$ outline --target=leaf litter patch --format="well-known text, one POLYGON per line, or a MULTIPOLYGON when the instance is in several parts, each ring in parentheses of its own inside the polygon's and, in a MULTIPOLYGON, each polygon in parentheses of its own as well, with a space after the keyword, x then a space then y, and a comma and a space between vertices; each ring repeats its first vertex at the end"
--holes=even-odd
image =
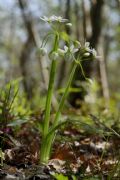
POLYGON ((1 137, 5 136, 1 140, 4 145, 2 151, 4 153, 3 166, 1 164, 0 173, 0 179, 16 179, 20 180, 25 179, 56 179, 60 174, 71 179, 74 174, 77 179, 87 177, 98 176, 106 178, 109 174, 113 175, 117 178, 119 174, 119 170, 116 170, 117 164, 119 167, 119 150, 120 138, 116 137, 103 138, 96 134, 92 135, 83 133, 72 127, 66 128, 60 133, 60 137, 62 134, 63 140, 61 141, 55 141, 52 156, 47 165, 39 165, 39 147, 41 142, 38 131, 33 128, 31 124, 27 123, 23 125, 21 129, 16 135, 12 134, 6 134, 1 131, 1 137), (115 170, 116 174, 114 174, 115 170))

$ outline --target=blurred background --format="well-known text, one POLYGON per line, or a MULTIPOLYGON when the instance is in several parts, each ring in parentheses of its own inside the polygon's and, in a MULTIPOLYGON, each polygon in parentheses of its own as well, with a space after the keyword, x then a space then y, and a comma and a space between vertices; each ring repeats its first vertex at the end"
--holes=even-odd
MULTIPOLYGON (((80 69, 77 70, 74 79, 68 100, 68 105, 76 108, 82 107, 83 103, 93 104, 95 108, 97 104, 101 108, 105 109, 111 104, 115 111, 116 108, 120 108, 120 59, 120 0, 46 0, 5 0, 0 2, 0 86, 1 88, 8 82, 18 80, 19 89, 24 95, 28 102, 31 102, 31 108, 40 107, 44 107, 45 98, 49 75, 49 65, 50 63, 47 56, 42 58, 36 53, 37 50, 40 46, 44 35, 48 32, 49 28, 46 24, 41 21, 40 17, 44 15, 48 17, 52 15, 61 16, 68 19, 72 23, 72 27, 63 28, 65 32, 75 39, 79 40, 82 44, 87 41, 90 42, 92 48, 96 49, 101 58, 95 61, 87 61, 83 62, 83 68, 87 77, 92 79, 92 84, 86 83, 80 72, 80 69)), ((61 60, 58 65, 58 71, 56 82, 55 95, 61 95, 63 89, 64 89, 66 80, 69 75, 70 67, 69 62, 61 60)), ((50 42, 47 46, 51 46, 50 42)))

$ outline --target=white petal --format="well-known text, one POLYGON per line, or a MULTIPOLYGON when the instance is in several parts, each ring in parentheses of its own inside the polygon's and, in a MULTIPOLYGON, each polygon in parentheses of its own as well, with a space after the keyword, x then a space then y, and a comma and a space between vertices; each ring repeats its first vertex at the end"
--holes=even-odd
POLYGON ((68 48, 65 44, 64 49, 66 53, 68 50, 68 48))
POLYGON ((44 21, 48 21, 48 18, 45 16, 39 18, 44 21))
POLYGON ((95 56, 96 58, 97 54, 97 53, 95 49, 93 49, 92 52, 93 56, 95 56))
POLYGON ((89 47, 90 45, 90 43, 89 42, 85 42, 85 47, 89 47))
POLYGON ((73 43, 70 47, 70 50, 73 51, 74 50, 74 46, 73 43))
POLYGON ((73 50, 73 53, 77 52, 79 49, 78 50, 77 48, 73 50))
POLYGON ((49 19, 52 21, 56 21, 57 17, 54 15, 52 15, 49 19))

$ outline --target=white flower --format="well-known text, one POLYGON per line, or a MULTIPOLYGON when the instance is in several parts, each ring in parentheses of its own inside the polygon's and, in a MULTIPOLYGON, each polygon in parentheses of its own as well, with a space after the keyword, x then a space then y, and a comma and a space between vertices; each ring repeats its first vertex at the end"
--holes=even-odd
POLYGON ((69 61, 73 61, 74 59, 74 54, 80 49, 76 48, 75 47, 73 44, 69 47, 65 46, 64 47, 65 55, 65 59, 69 61))
POLYGON ((57 16, 53 15, 49 17, 44 16, 40 18, 42 20, 49 23, 56 22, 63 23, 68 21, 68 20, 61 17, 62 16, 57 16))
POLYGON ((85 50, 89 52, 91 52, 90 45, 90 43, 89 42, 85 42, 85 50))
POLYGON ((85 42, 85 47, 89 47, 90 46, 90 42, 85 42))
POLYGON ((76 53, 79 49, 74 47, 74 45, 69 46, 71 47, 64 46, 64 49, 66 53, 68 52, 72 54, 76 53))
POLYGON ((95 49, 93 48, 94 49, 90 48, 90 43, 89 42, 85 42, 85 48, 86 52, 84 54, 85 57, 87 57, 91 55, 94 55, 92 56, 96 58, 99 57, 98 55, 97 57, 97 53, 95 49))
POLYGON ((68 22, 68 19, 65 19, 60 16, 56 17, 58 16, 55 16, 56 21, 60 22, 64 22, 62 23, 67 22, 68 22))
POLYGON ((69 48, 67 48, 69 47, 65 45, 64 48, 64 52, 67 53, 69 48))
POLYGON ((41 17, 40 18, 40 19, 46 22, 49 22, 51 20, 45 16, 41 17))
POLYGON ((77 52, 79 50, 77 47, 76 49, 74 45, 72 45, 69 47, 65 45, 64 48, 65 49, 58 49, 58 53, 63 56, 65 56, 65 59, 70 60, 74 60, 74 55, 73 54, 77 52))
POLYGON ((97 53, 95 49, 93 47, 92 52, 93 56, 96 57, 97 57, 97 53))
POLYGON ((64 48, 65 49, 58 49, 58 53, 62 56, 64 56, 65 54, 66 59, 70 59, 69 60, 73 58, 73 54, 77 52, 79 49, 74 47, 74 45, 72 45, 69 47, 65 45, 64 48))

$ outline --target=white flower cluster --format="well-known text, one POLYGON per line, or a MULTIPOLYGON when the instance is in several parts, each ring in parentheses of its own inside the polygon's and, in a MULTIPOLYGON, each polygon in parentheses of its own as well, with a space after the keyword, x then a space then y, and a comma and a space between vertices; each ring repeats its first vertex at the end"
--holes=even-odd
MULTIPOLYGON (((76 52, 80 51, 79 52, 81 53, 82 51, 81 58, 83 57, 87 58, 91 57, 91 54, 93 58, 96 58, 100 56, 97 56, 97 53, 95 49, 90 48, 90 43, 88 42, 87 41, 83 47, 82 47, 79 41, 75 41, 75 46, 73 43, 71 46, 67 46, 65 45, 63 49, 58 48, 58 50, 56 51, 52 51, 54 52, 49 53, 49 58, 53 60, 53 59, 55 60, 59 59, 59 56, 61 56, 65 58, 66 60, 71 61, 75 60, 75 56, 76 52)), ((47 50, 45 48, 41 48, 39 49, 39 53, 41 56, 45 56, 47 54, 47 50)))
POLYGON ((69 60, 74 60, 74 55, 77 51, 78 53, 78 50, 80 49, 76 48, 73 44, 69 47, 65 45, 64 48, 65 49, 58 49, 58 52, 60 55, 65 57, 65 59, 71 61, 69 60))
POLYGON ((60 16, 57 16, 53 15, 49 17, 44 16, 40 18, 42 20, 48 23, 56 22, 63 23, 68 22, 68 19, 65 19, 60 16))
MULTIPOLYGON (((95 49, 90 47, 90 43, 89 42, 85 42, 85 43, 82 47, 79 41, 73 41, 67 46, 65 45, 63 49, 58 48, 56 51, 53 51, 48 54, 50 59, 55 60, 59 59, 59 56, 61 56, 65 58, 67 60, 72 60, 70 61, 76 60, 76 54, 78 58, 79 59, 83 59, 83 60, 87 59, 91 59, 99 57, 97 55, 97 53, 95 49)), ((65 23, 65 25, 71 26, 72 24, 68 22, 68 19, 65 19, 60 16, 57 16, 53 15, 49 17, 44 16, 40 19, 50 24, 55 23, 65 23)), ((45 56, 43 55, 47 54, 47 50, 43 47, 42 46, 39 50, 39 53, 41 56, 45 56)), ((57 31, 58 30, 58 32, 59 34, 59 29, 58 29, 57 28, 60 28, 60 25, 59 27, 57 26, 56 25, 56 29, 55 29, 54 25, 52 26, 51 27, 57 31)))
POLYGON ((90 43, 89 42, 85 42, 85 50, 84 57, 89 57, 90 55, 94 55, 92 56, 96 58, 97 57, 97 53, 95 49, 94 48, 90 48, 90 43))

